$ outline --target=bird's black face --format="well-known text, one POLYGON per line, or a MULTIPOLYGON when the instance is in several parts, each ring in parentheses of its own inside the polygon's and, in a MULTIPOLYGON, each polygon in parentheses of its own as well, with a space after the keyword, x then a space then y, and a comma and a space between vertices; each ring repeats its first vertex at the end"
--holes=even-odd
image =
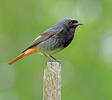
POLYGON ((75 28, 80 25, 83 25, 76 20, 71 18, 67 18, 62 21, 65 27, 70 28, 75 28))
POLYGON ((69 20, 68 21, 68 27, 71 28, 75 28, 80 25, 83 25, 76 20, 72 19, 69 20))
POLYGON ((72 18, 66 18, 62 20, 57 24, 55 25, 59 26, 60 25, 67 28, 75 28, 80 25, 84 25, 80 23, 76 20, 72 18))

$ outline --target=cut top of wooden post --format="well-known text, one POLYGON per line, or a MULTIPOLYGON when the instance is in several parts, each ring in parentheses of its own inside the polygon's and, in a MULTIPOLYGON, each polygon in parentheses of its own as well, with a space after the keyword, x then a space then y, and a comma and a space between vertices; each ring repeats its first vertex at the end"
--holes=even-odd
POLYGON ((61 66, 60 62, 47 62, 47 66, 44 70, 44 74, 43 89, 43 100, 61 100, 61 66))

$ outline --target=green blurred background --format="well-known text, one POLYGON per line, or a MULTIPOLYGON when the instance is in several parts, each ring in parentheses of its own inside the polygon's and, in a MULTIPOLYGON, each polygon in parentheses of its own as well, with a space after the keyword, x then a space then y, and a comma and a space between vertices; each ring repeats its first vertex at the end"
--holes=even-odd
POLYGON ((72 42, 67 48, 54 56, 62 61, 62 100, 112 100, 112 10, 112 0, 0 0, 0 100, 42 100, 43 72, 47 60, 44 56, 36 54, 30 55, 19 61, 13 65, 9 66, 7 63, 13 58, 22 52, 37 36, 50 27, 59 21, 65 18, 71 17, 76 19, 85 24, 77 28, 74 40, 72 42))

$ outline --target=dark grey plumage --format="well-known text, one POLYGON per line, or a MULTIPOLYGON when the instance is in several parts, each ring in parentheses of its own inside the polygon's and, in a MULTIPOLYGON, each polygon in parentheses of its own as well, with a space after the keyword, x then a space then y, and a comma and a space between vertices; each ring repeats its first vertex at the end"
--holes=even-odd
POLYGON ((50 54, 55 53, 63 49, 69 45, 73 39, 76 27, 79 25, 82 25, 76 20, 71 18, 68 18, 64 19, 58 23, 47 30, 33 41, 32 43, 25 51, 30 48, 34 46, 37 46, 41 51, 41 53, 48 55, 52 55, 50 54))
POLYGON ((80 23, 78 23, 78 21, 74 19, 68 18, 66 18, 47 30, 33 41, 31 45, 20 54, 20 55, 16 57, 7 64, 12 64, 23 57, 31 54, 36 52, 40 53, 44 55, 50 60, 52 61, 53 60, 57 60, 52 56, 50 55, 54 53, 55 53, 63 49, 69 45, 73 39, 76 27, 79 25, 83 25, 80 23))

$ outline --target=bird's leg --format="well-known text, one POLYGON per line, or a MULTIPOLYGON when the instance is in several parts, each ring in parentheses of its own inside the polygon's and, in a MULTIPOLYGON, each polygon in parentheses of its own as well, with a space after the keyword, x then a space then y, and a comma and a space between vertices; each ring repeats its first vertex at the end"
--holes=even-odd
POLYGON ((59 62, 57 59, 50 55, 49 55, 54 61, 58 61, 59 62))
POLYGON ((52 61, 48 55, 44 53, 42 54, 50 61, 52 61))
POLYGON ((56 58, 52 57, 54 56, 49 55, 53 60, 57 61, 56 58))
POLYGON ((55 58, 53 56, 49 55, 53 60, 59 62, 60 64, 60 61, 59 61, 55 58))

